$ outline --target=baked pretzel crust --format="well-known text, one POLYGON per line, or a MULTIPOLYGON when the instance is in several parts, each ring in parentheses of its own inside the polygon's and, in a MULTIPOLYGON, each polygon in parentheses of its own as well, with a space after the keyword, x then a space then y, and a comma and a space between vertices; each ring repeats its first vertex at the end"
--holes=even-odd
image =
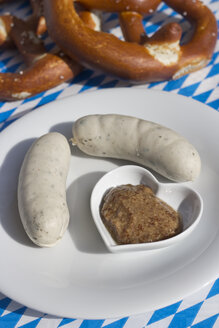
MULTIPOLYGON (((33 30, 28 24, 22 20, 12 16, 7 15, 0 18, 3 23, 5 18, 6 22, 8 22, 10 18, 10 28, 9 33, 5 39, 5 40, 10 39, 10 41, 14 43, 19 51, 23 56, 26 65, 25 69, 21 70, 16 73, 0 73, 0 99, 5 100, 21 100, 52 88, 72 78, 78 74, 82 68, 79 64, 60 53, 53 54, 48 53, 44 46, 42 41, 38 39, 33 30)), ((4 41, 3 38, 0 38, 2 42, 4 41)))
MULTIPOLYGON (((16 73, 0 73, 0 100, 21 100, 35 95, 50 89, 60 84, 73 78, 82 70, 82 66, 75 60, 66 56, 63 52, 59 51, 55 53, 48 53, 41 39, 39 39, 38 35, 45 32, 46 28, 45 19, 43 15, 43 4, 41 0, 31 0, 31 4, 33 9, 33 15, 26 22, 11 15, 0 16, 0 46, 10 46, 15 45, 22 56, 23 56, 26 67, 22 70, 16 73), (40 21, 45 23, 40 27, 40 21)), ((96 25, 92 13, 81 7, 79 13, 80 16, 84 23, 91 28, 95 29, 96 25)))
MULTIPOLYGON (((77 13, 71 0, 44 0, 45 14, 48 31, 51 37, 64 52, 69 56, 73 58, 77 58, 84 66, 94 69, 99 69, 105 72, 127 80, 138 82, 149 82, 167 80, 177 78, 203 67, 207 64, 211 57, 217 40, 217 27, 216 20, 212 12, 198 0, 165 0, 164 2, 191 22, 194 26, 194 33, 192 38, 186 45, 180 46, 180 27, 175 23, 163 28, 150 38, 146 37, 143 45, 140 33, 136 32, 134 37, 131 36, 130 39, 139 42, 127 42, 120 40, 112 34, 94 31, 84 25, 77 13), (160 37, 165 36, 164 40, 160 37)), ((128 10, 127 5, 128 1, 81 0, 81 2, 90 9, 100 9, 123 12, 125 7, 126 11, 133 11, 137 12, 136 3, 141 3, 141 1, 131 1, 132 8, 129 1, 128 10), (118 9, 118 4, 121 4, 121 10, 118 9)), ((148 10, 149 6, 146 10, 139 10, 140 14, 148 10)))

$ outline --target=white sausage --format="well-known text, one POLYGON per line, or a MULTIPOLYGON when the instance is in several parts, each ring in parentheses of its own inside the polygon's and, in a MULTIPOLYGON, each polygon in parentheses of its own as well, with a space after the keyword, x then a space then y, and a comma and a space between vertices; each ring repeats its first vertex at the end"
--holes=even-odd
POLYGON ((201 161, 197 150, 184 138, 174 131, 158 124, 133 117, 113 114, 107 115, 89 115, 81 118, 76 121, 73 126, 73 144, 75 144, 84 152, 89 155, 124 159, 136 162, 154 170, 160 174, 174 181, 180 182, 193 180, 198 177, 201 167, 201 161))
POLYGON ((35 141, 26 154, 20 171, 18 185, 18 207, 22 223, 27 234, 32 241, 39 246, 44 247, 54 246, 62 237, 67 228, 69 221, 69 213, 66 201, 66 180, 68 172, 70 160, 70 148, 67 139, 60 133, 53 132, 44 135, 35 141))

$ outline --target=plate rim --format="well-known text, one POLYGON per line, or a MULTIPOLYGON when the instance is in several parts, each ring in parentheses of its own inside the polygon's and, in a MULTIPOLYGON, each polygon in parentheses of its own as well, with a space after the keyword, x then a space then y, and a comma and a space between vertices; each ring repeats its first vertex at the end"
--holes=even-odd
POLYGON ((125 92, 127 89, 132 92, 135 91, 139 91, 147 93, 154 93, 163 94, 171 97, 175 97, 184 99, 186 101, 193 102, 208 110, 209 112, 209 110, 213 113, 218 112, 217 110, 206 104, 201 102, 196 99, 180 94, 176 94, 168 91, 155 89, 146 89, 142 86, 138 87, 133 86, 135 87, 125 87, 100 89, 94 90, 88 90, 84 92, 67 96, 63 98, 59 98, 52 101, 48 103, 44 104, 32 109, 26 113, 25 112, 23 116, 17 118, 2 130, 0 131, 0 135, 4 134, 4 133, 10 129, 15 125, 19 123, 20 125, 20 121, 25 120, 31 115, 38 115, 38 111, 48 110, 48 108, 54 104, 63 102, 67 101, 71 99, 82 97, 92 94, 106 93, 117 92, 121 92, 119 91, 125 92))

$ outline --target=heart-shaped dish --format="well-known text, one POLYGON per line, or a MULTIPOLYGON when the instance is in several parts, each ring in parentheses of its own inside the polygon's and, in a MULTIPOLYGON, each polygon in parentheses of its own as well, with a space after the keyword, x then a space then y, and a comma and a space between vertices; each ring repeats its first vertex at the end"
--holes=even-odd
POLYGON ((153 174, 143 167, 132 165, 124 165, 126 166, 121 166, 107 173, 98 181, 93 190, 91 196, 91 203, 90 201, 92 215, 97 228, 109 250, 114 253, 119 252, 125 252, 151 250, 166 247, 174 244, 182 240, 191 233, 198 223, 201 217, 203 209, 203 202, 201 196, 195 191, 183 183, 160 183, 153 175, 153 174), (116 243, 102 221, 100 214, 100 207, 103 197, 108 190, 112 188, 124 184, 130 184, 135 185, 144 184, 150 187, 157 197, 158 197, 168 204, 174 209, 178 211, 181 216, 182 222, 182 232, 175 236, 164 240, 153 242, 134 244, 126 244, 120 245, 116 243))

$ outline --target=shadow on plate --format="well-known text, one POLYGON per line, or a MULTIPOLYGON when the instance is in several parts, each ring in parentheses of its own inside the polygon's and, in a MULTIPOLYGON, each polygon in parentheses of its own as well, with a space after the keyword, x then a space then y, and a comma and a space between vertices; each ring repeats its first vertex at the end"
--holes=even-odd
POLYGON ((92 217, 90 207, 90 198, 92 190, 94 186, 97 182, 106 172, 93 172, 81 176, 72 183, 67 190, 67 200, 70 213, 70 221, 68 229, 71 237, 75 245, 79 251, 86 253, 109 253, 97 229, 92 217))
POLYGON ((10 236, 19 243, 28 246, 33 247, 37 247, 29 239, 25 232, 19 216, 17 200, 17 190, 18 178, 21 166, 25 155, 27 151, 35 139, 28 139, 18 143, 8 153, 1 167, 0 172, 0 196, 0 209, 1 211, 0 222, 2 226, 9 236, 10 236))
POLYGON ((64 135, 67 139, 68 141, 71 137, 72 139, 72 131, 73 121, 65 121, 67 122, 63 122, 55 125, 50 128, 49 132, 58 132, 64 135))
POLYGON ((74 146, 72 145, 70 140, 73 136, 72 131, 72 127, 74 123, 73 121, 70 122, 66 121, 68 122, 63 122, 55 125, 50 128, 49 132, 57 132, 62 134, 66 137, 69 142, 71 153, 74 156, 84 158, 91 158, 91 156, 89 156, 84 153, 76 146, 74 146))

